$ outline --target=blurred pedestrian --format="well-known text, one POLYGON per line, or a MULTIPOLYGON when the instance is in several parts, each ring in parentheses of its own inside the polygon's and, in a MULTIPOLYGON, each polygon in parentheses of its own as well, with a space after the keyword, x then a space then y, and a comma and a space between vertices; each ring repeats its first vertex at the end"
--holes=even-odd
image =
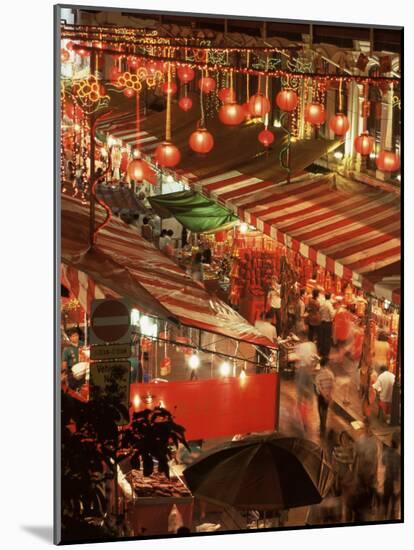
POLYGON ((349 481, 351 476, 352 476, 355 459, 355 455, 354 440, 346 431, 342 431, 339 437, 338 444, 334 446, 332 453, 332 464, 335 476, 334 488, 337 494, 343 494, 345 491, 345 486, 349 481))
POLYGON ((383 451, 382 462, 385 468, 383 493, 382 502, 382 518, 392 520, 398 519, 398 503, 400 498, 401 484, 401 457, 399 453, 400 439, 400 433, 395 431, 392 435, 391 445, 389 448, 387 445, 383 451))
POLYGON ((372 386, 377 392, 379 399, 379 417, 381 413, 385 421, 389 423, 390 419, 392 396, 393 392, 393 388, 395 380, 395 375, 389 371, 387 365, 380 366, 380 374, 375 382, 372 386))
POLYGON ((320 307, 320 315, 321 323, 319 331, 318 349, 322 357, 328 358, 332 344, 332 330, 333 322, 335 315, 335 310, 331 301, 331 293, 326 293, 324 303, 320 307))
POLYGON ((152 228, 149 223, 149 218, 144 216, 143 220, 143 224, 141 227, 141 236, 146 240, 150 242, 154 241, 153 240, 153 232, 152 228))
POLYGON ((267 302, 270 310, 275 320, 276 330, 279 337, 281 334, 281 286, 278 281, 276 277, 274 277, 271 284, 271 288, 267 296, 267 302))
POLYGON ((306 309, 307 313, 307 319, 309 330, 308 337, 310 341, 314 341, 319 339, 318 337, 320 328, 321 320, 320 314, 319 289, 312 289, 312 296, 309 301, 306 309))
POLYGON ((364 426, 362 434, 355 443, 355 463, 354 468, 356 481, 361 490, 370 501, 370 506, 374 506, 374 500, 377 494, 377 481, 378 459, 378 443, 370 427, 369 421, 366 417, 364 421, 364 426))
POLYGON ((320 421, 320 431, 321 437, 325 436, 327 420, 328 410, 333 397, 334 386, 335 382, 335 377, 332 371, 328 367, 326 358, 322 358, 320 362, 321 368, 315 378, 315 385, 318 403, 318 409, 320 421))
POLYGON ((311 408, 314 392, 314 386, 312 374, 312 366, 308 363, 296 369, 295 374, 296 393, 298 409, 305 433, 309 430, 309 415, 311 408))
POLYGON ((301 289, 299 297, 296 305, 295 314, 295 319, 296 323, 295 326, 295 330, 296 334, 300 337, 304 336, 306 332, 305 317, 306 307, 304 299, 306 293, 306 289, 301 289))

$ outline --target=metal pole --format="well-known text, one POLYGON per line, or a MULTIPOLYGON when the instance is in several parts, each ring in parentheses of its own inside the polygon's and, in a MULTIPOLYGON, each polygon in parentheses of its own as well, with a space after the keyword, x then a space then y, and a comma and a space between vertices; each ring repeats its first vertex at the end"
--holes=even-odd
MULTIPOLYGON (((90 115, 90 163, 89 186, 90 210, 90 220, 89 243, 91 248, 93 245, 93 239, 95 228, 95 199, 92 190, 95 174, 95 128, 96 114, 94 113, 90 115)), ((91 60, 90 71, 93 76, 99 68, 99 60, 98 55, 93 52, 91 56, 91 60)))

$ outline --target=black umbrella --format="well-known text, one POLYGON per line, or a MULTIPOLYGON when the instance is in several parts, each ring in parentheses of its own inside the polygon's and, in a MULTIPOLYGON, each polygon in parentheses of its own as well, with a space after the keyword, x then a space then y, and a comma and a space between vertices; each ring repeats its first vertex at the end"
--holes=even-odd
POLYGON ((326 495, 333 480, 332 471, 326 460, 323 449, 311 441, 292 437, 284 437, 277 434, 251 437, 219 447, 202 456, 184 470, 183 474, 189 487, 196 496, 220 504, 226 504, 238 509, 265 510, 280 510, 319 503, 326 495))

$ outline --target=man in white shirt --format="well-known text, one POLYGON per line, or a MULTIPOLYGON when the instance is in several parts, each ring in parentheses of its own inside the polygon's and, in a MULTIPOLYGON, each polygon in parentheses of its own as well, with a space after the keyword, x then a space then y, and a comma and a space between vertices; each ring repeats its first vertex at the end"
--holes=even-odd
POLYGON ((322 357, 328 358, 330 351, 332 343, 332 330, 333 322, 335 315, 335 310, 331 301, 331 294, 326 292, 325 297, 325 301, 321 305, 319 310, 320 314, 321 322, 319 333, 319 337, 318 346, 319 352, 322 357))
POLYGON ((272 287, 267 296, 267 302, 270 307, 270 311, 272 314, 273 318, 275 317, 277 335, 281 336, 281 286, 278 282, 276 278, 272 280, 272 287))
POLYGON ((382 366, 380 369, 380 374, 377 379, 373 385, 373 388, 378 392, 379 398, 379 406, 386 418, 387 421, 390 414, 393 390, 395 379, 395 375, 388 371, 388 366, 382 366))

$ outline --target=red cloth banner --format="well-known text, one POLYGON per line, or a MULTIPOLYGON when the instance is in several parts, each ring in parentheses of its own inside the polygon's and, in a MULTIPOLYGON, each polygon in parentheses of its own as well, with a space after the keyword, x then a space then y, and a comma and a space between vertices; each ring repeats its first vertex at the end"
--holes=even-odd
POLYGON ((274 431, 279 407, 277 400, 277 387, 279 383, 278 374, 256 374, 244 378, 232 377, 218 379, 139 384, 131 384, 130 393, 130 399, 136 410, 140 410, 161 404, 175 415, 175 421, 185 427, 187 440, 223 437, 252 432, 274 431), (148 405, 148 398, 153 400, 148 405))

